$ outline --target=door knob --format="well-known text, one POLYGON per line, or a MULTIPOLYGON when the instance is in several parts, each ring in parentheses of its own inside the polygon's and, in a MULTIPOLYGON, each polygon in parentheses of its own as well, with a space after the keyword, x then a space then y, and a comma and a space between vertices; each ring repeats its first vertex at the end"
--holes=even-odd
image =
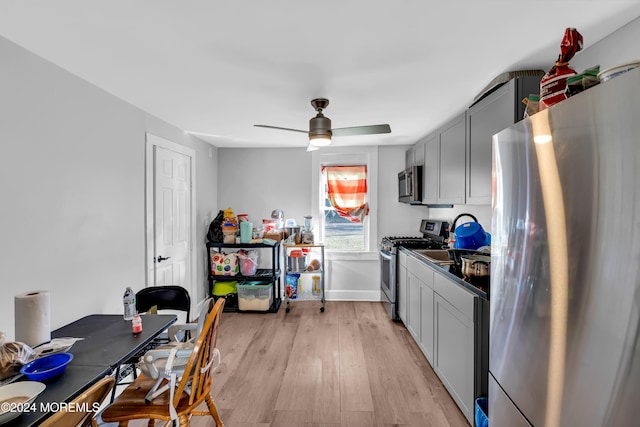
POLYGON ((157 260, 158 263, 169 259, 172 257, 165 257, 159 256, 158 255, 157 260))

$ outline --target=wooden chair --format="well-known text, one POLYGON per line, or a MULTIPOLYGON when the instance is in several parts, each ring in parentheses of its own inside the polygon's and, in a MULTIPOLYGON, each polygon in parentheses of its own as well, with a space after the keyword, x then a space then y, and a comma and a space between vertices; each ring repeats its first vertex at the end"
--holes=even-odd
POLYGON ((129 421, 139 419, 149 419, 149 425, 154 425, 154 420, 162 420, 166 421, 177 420, 180 426, 189 426, 191 416, 211 416, 218 427, 223 426, 216 406, 210 394, 213 372, 212 368, 215 357, 219 357, 219 353, 216 348, 217 333, 225 299, 218 299, 216 303, 210 302, 212 307, 206 318, 202 331, 196 340, 194 348, 183 374, 175 390, 171 388, 150 402, 146 403, 145 398, 150 390, 154 387, 156 381, 142 374, 118 396, 116 400, 104 410, 101 417, 104 422, 118 422, 120 426, 127 426, 129 421), (207 411, 195 409, 203 402, 207 403, 207 411))
POLYGON ((115 380, 112 376, 107 376, 100 380, 92 386, 85 392, 76 398, 68 405, 67 410, 58 412, 53 415, 40 424, 41 427, 58 427, 62 426, 66 427, 79 426, 85 427, 90 425, 94 427, 98 427, 98 422, 94 419, 96 414, 100 408, 100 406, 114 386, 115 380))
MULTIPOLYGON (((146 352, 136 366, 145 376, 156 380, 156 384, 148 393, 146 400, 151 401, 168 389, 176 387, 176 381, 183 376, 190 357, 194 350, 196 340, 203 330, 205 321, 213 306, 213 300, 209 299, 203 305, 197 321, 193 323, 179 324, 174 324, 169 327, 169 342, 146 352), (193 337, 181 342, 182 336, 193 337)), ((219 364, 220 358, 216 357, 219 364)))

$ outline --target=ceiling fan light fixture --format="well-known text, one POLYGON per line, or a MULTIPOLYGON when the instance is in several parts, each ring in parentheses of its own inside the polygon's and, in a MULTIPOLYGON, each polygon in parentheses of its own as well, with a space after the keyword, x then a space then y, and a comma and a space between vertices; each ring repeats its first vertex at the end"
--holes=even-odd
POLYGON ((328 146, 331 142, 332 133, 331 128, 331 120, 323 116, 321 112, 319 112, 316 117, 312 118, 310 121, 309 140, 310 144, 316 146, 321 147, 328 146))
POLYGON ((309 136, 309 144, 318 147, 323 147, 327 146, 331 144, 331 137, 330 133, 328 134, 313 134, 309 136))
POLYGON ((310 119, 309 134, 309 140, 310 144, 320 147, 328 146, 331 142, 332 133, 331 130, 331 120, 323 115, 320 109, 318 113, 314 118, 310 119))
POLYGON ((306 152, 310 152, 315 151, 320 149, 320 147, 319 146, 315 146, 311 144, 309 144, 306 150, 306 152))

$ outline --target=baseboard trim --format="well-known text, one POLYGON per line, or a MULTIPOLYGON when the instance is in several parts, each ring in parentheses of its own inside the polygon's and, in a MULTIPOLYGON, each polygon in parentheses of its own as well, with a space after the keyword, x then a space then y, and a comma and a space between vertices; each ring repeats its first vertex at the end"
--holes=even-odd
POLYGON ((376 302, 381 301, 381 290, 326 290, 325 293, 325 297, 327 301, 359 301, 376 302))

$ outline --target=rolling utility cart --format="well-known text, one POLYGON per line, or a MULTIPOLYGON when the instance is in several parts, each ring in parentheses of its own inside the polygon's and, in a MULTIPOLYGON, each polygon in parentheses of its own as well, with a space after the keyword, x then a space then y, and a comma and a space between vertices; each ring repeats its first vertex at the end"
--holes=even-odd
POLYGON ((290 312, 290 302, 298 300, 317 300, 321 302, 320 312, 324 312, 325 308, 325 279, 324 244, 284 244, 285 285, 284 288, 284 301, 286 301, 286 312, 290 312))

